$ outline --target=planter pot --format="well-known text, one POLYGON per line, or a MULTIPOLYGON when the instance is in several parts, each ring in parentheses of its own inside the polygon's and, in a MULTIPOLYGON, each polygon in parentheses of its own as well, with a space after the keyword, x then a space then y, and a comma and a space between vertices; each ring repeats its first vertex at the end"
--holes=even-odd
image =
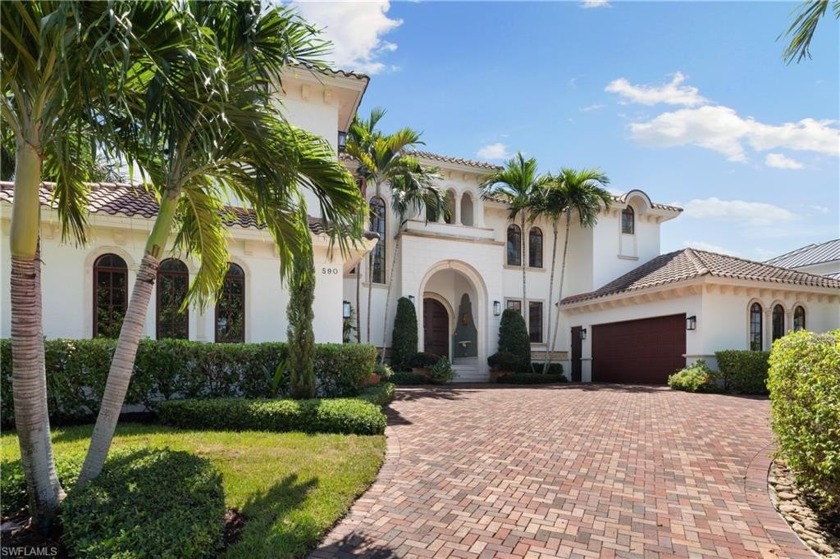
POLYGON ((430 372, 431 371, 427 368, 423 367, 413 367, 412 369, 412 373, 422 375, 428 377, 430 372))
POLYGON ((379 374, 373 373, 366 379, 364 384, 367 386, 374 386, 379 384, 381 380, 381 376, 379 374))
POLYGON ((498 381, 498 379, 507 375, 510 374, 510 371, 491 371, 490 374, 490 381, 494 383, 498 381))

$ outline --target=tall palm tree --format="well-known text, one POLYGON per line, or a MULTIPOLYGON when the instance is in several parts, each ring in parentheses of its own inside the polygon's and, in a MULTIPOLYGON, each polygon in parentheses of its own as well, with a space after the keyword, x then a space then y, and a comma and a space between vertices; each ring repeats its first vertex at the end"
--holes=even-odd
MULTIPOLYGON (((420 133, 408 127, 402 128, 391 134, 386 135, 377 129, 377 125, 385 113, 385 109, 375 108, 371 112, 369 120, 356 118, 350 128, 347 141, 346 152, 357 159, 359 163, 358 173, 368 187, 373 187, 375 195, 380 196, 384 184, 393 182, 406 175, 411 166, 417 161, 405 151, 424 143, 420 141, 420 133)), ((371 276, 368 287, 366 336, 366 341, 370 343, 371 309, 373 281, 371 276)), ((413 173, 420 175, 416 169, 413 173)))
POLYGON ((439 177, 436 169, 423 167, 416 158, 410 155, 404 155, 401 159, 400 169, 396 171, 390 182, 391 206, 393 212, 397 218, 397 225, 394 236, 395 241, 391 266, 386 272, 388 285, 383 319, 382 352, 381 358, 384 363, 387 329, 387 321, 394 271, 401 242, 401 234, 409 218, 413 215, 423 213, 427 223, 429 216, 448 216, 449 211, 440 190, 433 182, 439 177))
POLYGON ((107 147, 113 122, 107 116, 109 109, 125 103, 122 75, 126 75, 134 51, 146 48, 140 39, 153 23, 158 32, 166 32, 169 6, 148 2, 96 1, 92 2, 46 1, 35 2, 9 1, 0 3, 0 72, 2 76, 3 99, 0 108, 3 127, 14 135, 14 200, 10 230, 13 391, 16 421, 33 522, 43 531, 49 531, 63 493, 55 472, 48 421, 42 321, 39 246, 40 216, 39 188, 45 171, 57 180, 53 192, 64 236, 83 243, 86 204, 85 171, 92 162, 82 155, 96 152, 92 149, 79 151, 83 138, 107 147))
POLYGON ((596 224, 601 209, 608 209, 613 201, 613 196, 602 187, 609 184, 609 178, 598 169, 587 169, 577 170, 563 167, 558 175, 551 175, 545 187, 537 198, 535 205, 535 214, 549 218, 552 222, 553 232, 552 258, 549 295, 549 334, 543 373, 547 372, 555 348, 560 312, 557 308, 553 333, 550 326, 552 303, 551 295, 553 287, 559 224, 560 219, 565 217, 565 234, 557 301, 561 301, 568 253, 570 228, 573 212, 580 226, 590 228, 596 224))
POLYGON ((840 19, 840 0, 809 0, 800 4, 797 9, 799 13, 783 36, 791 37, 790 42, 783 53, 784 61, 788 64, 795 59, 799 62, 805 58, 811 58, 810 45, 819 22, 827 12, 830 4, 836 19, 840 19))
POLYGON ((534 201, 537 197, 541 188, 546 184, 549 176, 537 173, 537 161, 533 157, 526 160, 520 151, 503 166, 503 167, 484 177, 480 186, 482 197, 500 199, 507 203, 509 207, 508 217, 514 224, 518 216, 520 220, 520 239, 521 243, 520 252, 520 260, 522 272, 522 313, 524 317, 527 307, 526 273, 528 262, 525 241, 527 237, 526 226, 534 201))
POLYGON ((258 2, 189 2, 186 7, 202 28, 213 31, 207 43, 214 46, 211 66, 203 67, 200 56, 189 59, 204 80, 199 81, 173 65, 166 70, 176 76, 149 75, 143 83, 147 88, 137 131, 127 136, 140 138, 125 148, 137 151, 137 160, 151 178, 161 206, 146 245, 111 366, 99 414, 78 483, 84 485, 99 474, 107 456, 132 373, 134 361, 160 260, 167 246, 173 226, 178 228, 175 244, 200 259, 200 267, 190 289, 190 299, 201 308, 214 299, 221 287, 229 264, 222 203, 230 192, 247 206, 272 235, 280 256, 280 278, 287 279, 293 268, 289 265, 296 258, 311 258, 311 239, 301 186, 315 193, 328 230, 343 248, 360 236, 363 201, 348 171, 339 163, 327 141, 290 126, 276 109, 270 90, 290 60, 310 64, 323 49, 308 26, 287 8, 265 8, 258 2))

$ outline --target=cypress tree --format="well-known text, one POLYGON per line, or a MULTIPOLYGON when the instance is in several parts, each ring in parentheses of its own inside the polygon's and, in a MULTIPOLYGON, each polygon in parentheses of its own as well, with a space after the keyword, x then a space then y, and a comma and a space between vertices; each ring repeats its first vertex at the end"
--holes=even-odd
POLYGON ((418 340, 418 329, 416 312, 413 304, 407 297, 401 297, 398 301, 392 336, 391 368, 396 371, 408 371, 411 367, 411 360, 417 352, 418 340))
POLYGON ((509 353, 515 356, 520 363, 519 369, 521 373, 530 370, 531 356, 530 340, 525 321, 521 314, 511 309, 506 309, 503 313, 501 318, 499 335, 498 348, 499 353, 509 353))

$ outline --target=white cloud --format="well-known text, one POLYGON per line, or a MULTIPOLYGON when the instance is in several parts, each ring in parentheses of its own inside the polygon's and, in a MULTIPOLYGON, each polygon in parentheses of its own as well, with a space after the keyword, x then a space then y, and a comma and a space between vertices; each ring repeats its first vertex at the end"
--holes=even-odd
POLYGON ((386 69, 386 65, 381 61, 382 56, 397 49, 397 45, 381 38, 402 24, 402 20, 389 18, 387 14, 390 8, 389 0, 326 2, 299 0, 292 4, 305 20, 323 30, 323 37, 330 40, 333 45, 332 51, 328 58, 338 69, 353 70, 370 74, 376 74, 386 69))
POLYGON ((601 104, 593 104, 588 106, 587 106, 580 109, 581 112, 589 112, 601 109, 605 107, 605 105, 601 104))
POLYGON ((835 155, 840 151, 840 131, 833 121, 824 120, 820 121, 808 118, 795 122, 772 125, 759 122, 749 117, 741 117, 734 109, 723 106, 705 106, 663 113, 649 121, 633 123, 630 127, 632 137, 641 144, 657 147, 666 147, 694 145, 722 153, 731 161, 747 161, 745 146, 750 145, 755 151, 764 151, 781 148, 835 155))
POLYGON ((508 150, 508 146, 500 142, 498 143, 486 145, 480 148, 477 153, 478 158, 493 160, 504 159, 510 157, 508 150))
POLYGON ((765 158, 765 164, 769 167, 783 169, 799 169, 803 168, 803 164, 780 153, 768 153, 765 158))
POLYGON ((611 7, 608 0, 583 0, 580 7, 589 9, 592 8, 598 8, 611 7))
POLYGON ((609 83, 604 91, 618 94, 627 102, 639 103, 645 105, 665 104, 692 107, 705 104, 707 100, 699 94, 699 90, 695 87, 681 85, 687 78, 680 72, 676 72, 670 82, 666 84, 651 86, 631 84, 626 78, 619 78, 609 83))
POLYGON ((703 241, 684 241, 683 246, 687 248, 694 248, 700 250, 734 256, 739 256, 738 252, 728 249, 724 247, 703 241))
POLYGON ((684 215, 689 218, 709 220, 732 221, 751 227, 763 227, 780 223, 797 221, 798 216, 789 210, 768 203, 737 200, 722 200, 715 197, 704 199, 694 199, 684 205, 684 215))

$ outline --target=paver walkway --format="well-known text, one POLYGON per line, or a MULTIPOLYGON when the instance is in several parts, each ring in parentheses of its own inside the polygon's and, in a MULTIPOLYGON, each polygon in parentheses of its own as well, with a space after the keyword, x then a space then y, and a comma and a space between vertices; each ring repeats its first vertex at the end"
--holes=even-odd
POLYGON ((591 557, 698 558, 813 557, 771 507, 767 493, 766 478, 770 452, 769 403, 764 399, 673 392, 665 388, 605 386, 567 386, 547 388, 476 387, 431 389, 400 389, 389 418, 388 457, 377 481, 311 555, 312 559, 352 557, 419 557, 506 558, 591 557))

